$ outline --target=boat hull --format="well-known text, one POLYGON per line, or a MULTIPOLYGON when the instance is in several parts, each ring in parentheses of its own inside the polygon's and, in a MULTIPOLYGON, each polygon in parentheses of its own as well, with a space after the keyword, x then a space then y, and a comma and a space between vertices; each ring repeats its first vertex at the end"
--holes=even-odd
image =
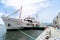
POLYGON ((7 31, 14 31, 25 30, 45 30, 47 28, 43 27, 22 27, 24 28, 16 29, 7 29, 7 31))
POLYGON ((19 19, 10 18, 4 17, 2 17, 3 20, 7 30, 9 29, 10 30, 19 29, 23 29, 24 26, 28 27, 23 23, 23 26, 20 22, 19 19))
POLYGON ((25 30, 36 29, 43 30, 47 27, 42 27, 34 26, 36 27, 32 26, 27 26, 26 23, 20 23, 19 19, 10 18, 4 17, 2 17, 3 20, 5 24, 7 30, 25 30))

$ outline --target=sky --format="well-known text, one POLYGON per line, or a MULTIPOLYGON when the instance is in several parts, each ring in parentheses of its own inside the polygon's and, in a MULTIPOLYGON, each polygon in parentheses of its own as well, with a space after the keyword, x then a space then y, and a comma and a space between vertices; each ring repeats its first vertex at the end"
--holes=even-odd
MULTIPOLYGON (((55 16, 56 18, 56 14, 57 16, 60 11, 60 0, 0 0, 0 24, 4 24, 4 23, 1 17, 3 15, 8 15, 13 13, 17 10, 21 8, 22 5, 22 11, 21 18, 24 18, 28 16, 32 16, 32 17, 36 18, 37 13, 38 15, 38 20, 42 23, 52 23, 54 18, 55 16)), ((18 12, 15 16, 11 16, 14 17, 18 18, 20 13, 18 12)))

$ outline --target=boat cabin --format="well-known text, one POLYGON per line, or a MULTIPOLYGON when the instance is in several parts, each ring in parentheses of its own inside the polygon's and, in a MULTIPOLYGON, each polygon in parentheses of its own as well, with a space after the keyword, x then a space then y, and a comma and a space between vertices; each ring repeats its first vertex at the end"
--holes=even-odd
POLYGON ((36 20, 32 17, 28 17, 23 20, 26 21, 27 21, 31 23, 34 21, 32 20, 36 20))
POLYGON ((31 17, 28 17, 23 20, 27 22, 26 25, 38 26, 39 26, 37 20, 36 22, 35 18, 31 17))

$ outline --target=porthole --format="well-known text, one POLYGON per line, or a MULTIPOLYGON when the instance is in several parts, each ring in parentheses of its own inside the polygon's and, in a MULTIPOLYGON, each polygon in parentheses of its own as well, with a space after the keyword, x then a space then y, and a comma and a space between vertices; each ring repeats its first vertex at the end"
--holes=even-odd
POLYGON ((9 23, 8 26, 11 26, 9 23))

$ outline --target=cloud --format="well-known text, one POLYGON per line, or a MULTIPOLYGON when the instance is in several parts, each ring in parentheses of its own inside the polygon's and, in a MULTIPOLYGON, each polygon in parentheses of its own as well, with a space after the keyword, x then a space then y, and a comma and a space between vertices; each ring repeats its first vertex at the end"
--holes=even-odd
POLYGON ((52 14, 53 13, 45 12, 47 11, 43 12, 40 14, 39 15, 40 22, 44 23, 48 22, 46 23, 51 23, 54 17, 52 14))
POLYGON ((2 3, 8 6, 11 6, 15 8, 15 9, 19 9, 21 6, 22 4, 22 18, 24 18, 28 16, 28 15, 32 15, 31 16, 36 13, 37 13, 37 11, 43 8, 45 8, 49 6, 49 4, 47 0, 1 0, 2 3))

